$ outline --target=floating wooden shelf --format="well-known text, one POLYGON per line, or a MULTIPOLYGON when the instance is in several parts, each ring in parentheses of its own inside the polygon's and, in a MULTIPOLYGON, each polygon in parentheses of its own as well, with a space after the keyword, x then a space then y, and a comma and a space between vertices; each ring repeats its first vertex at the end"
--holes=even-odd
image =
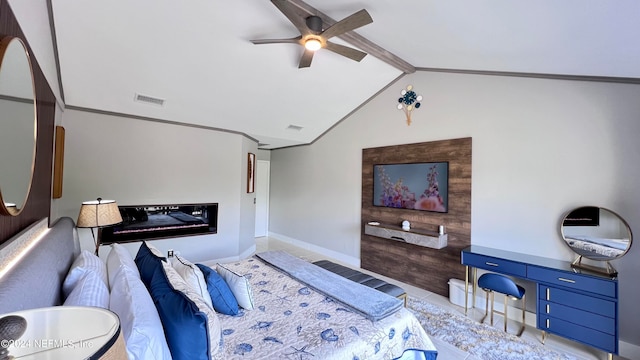
POLYGON ((386 224, 373 225, 365 224, 365 234, 382 238, 404 242, 420 246, 437 249, 441 249, 447 247, 447 234, 440 235, 438 232, 418 229, 403 230, 401 226, 386 224))

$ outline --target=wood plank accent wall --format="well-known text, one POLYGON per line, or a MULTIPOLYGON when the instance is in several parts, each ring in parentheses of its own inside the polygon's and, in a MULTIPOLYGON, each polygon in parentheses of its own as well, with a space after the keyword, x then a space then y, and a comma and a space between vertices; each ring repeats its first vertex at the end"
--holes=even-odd
POLYGON ((450 278, 464 279, 464 268, 460 263, 460 251, 471 244, 471 202, 472 138, 463 138, 412 144, 363 149, 362 164, 362 188, 361 267, 439 294, 448 297, 448 282, 450 278), (449 172, 448 213, 442 213, 380 207, 373 206, 373 166, 379 164, 429 162, 444 162, 449 161, 449 172), (448 247, 438 250, 366 235, 363 226, 370 221, 400 225, 403 220, 409 220, 414 228, 437 231, 439 225, 444 225, 448 234, 448 247))
MULTIPOLYGON (((9 35, 21 38, 27 46, 32 64, 36 90, 37 135, 36 154, 34 172, 29 196, 22 212, 17 216, 0 215, 0 244, 35 222, 43 218, 49 217, 51 204, 52 164, 54 137, 55 107, 55 96, 51 90, 45 77, 33 54, 32 50, 17 21, 9 5, 7 0, 0 0, 0 36, 9 35)), ((0 169, 1 172, 9 169, 0 169)))

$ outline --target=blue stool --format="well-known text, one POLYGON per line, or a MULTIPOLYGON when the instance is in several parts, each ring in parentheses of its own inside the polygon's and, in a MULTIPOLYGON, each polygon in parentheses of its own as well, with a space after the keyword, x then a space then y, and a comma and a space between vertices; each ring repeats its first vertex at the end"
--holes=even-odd
POLYGON ((522 299, 522 327, 516 336, 521 336, 524 330, 525 324, 525 289, 506 276, 494 273, 484 273, 478 280, 477 285, 486 292, 486 305, 485 314, 480 322, 482 323, 488 314, 489 300, 489 294, 491 294, 491 313, 490 322, 493 326, 493 312, 504 315, 504 331, 507 332, 507 301, 509 297, 515 300, 522 299), (494 291, 505 295, 504 306, 504 312, 494 311, 494 291))

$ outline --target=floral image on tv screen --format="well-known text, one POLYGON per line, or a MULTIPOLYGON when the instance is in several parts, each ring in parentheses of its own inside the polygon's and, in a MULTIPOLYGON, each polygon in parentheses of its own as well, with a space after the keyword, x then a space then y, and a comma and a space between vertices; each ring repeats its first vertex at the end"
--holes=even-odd
POLYGON ((448 209, 448 162, 436 162, 432 163, 415 163, 374 165, 374 187, 373 206, 421 210, 446 213, 448 209))

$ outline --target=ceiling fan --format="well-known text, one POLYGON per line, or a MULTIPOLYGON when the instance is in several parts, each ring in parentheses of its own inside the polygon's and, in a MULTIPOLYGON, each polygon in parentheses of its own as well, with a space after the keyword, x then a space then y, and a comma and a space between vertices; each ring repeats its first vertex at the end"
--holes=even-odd
POLYGON ((338 36, 373 22, 373 20, 367 11, 363 9, 339 21, 330 27, 323 29, 323 24, 322 20, 319 16, 311 15, 305 17, 296 7, 286 0, 270 0, 289 20, 300 31, 300 36, 286 39, 266 39, 250 40, 254 44, 295 43, 304 46, 304 51, 299 62, 298 68, 304 68, 310 66, 315 51, 324 48, 331 51, 356 61, 361 61, 367 54, 359 50, 327 41, 333 37, 338 36))

